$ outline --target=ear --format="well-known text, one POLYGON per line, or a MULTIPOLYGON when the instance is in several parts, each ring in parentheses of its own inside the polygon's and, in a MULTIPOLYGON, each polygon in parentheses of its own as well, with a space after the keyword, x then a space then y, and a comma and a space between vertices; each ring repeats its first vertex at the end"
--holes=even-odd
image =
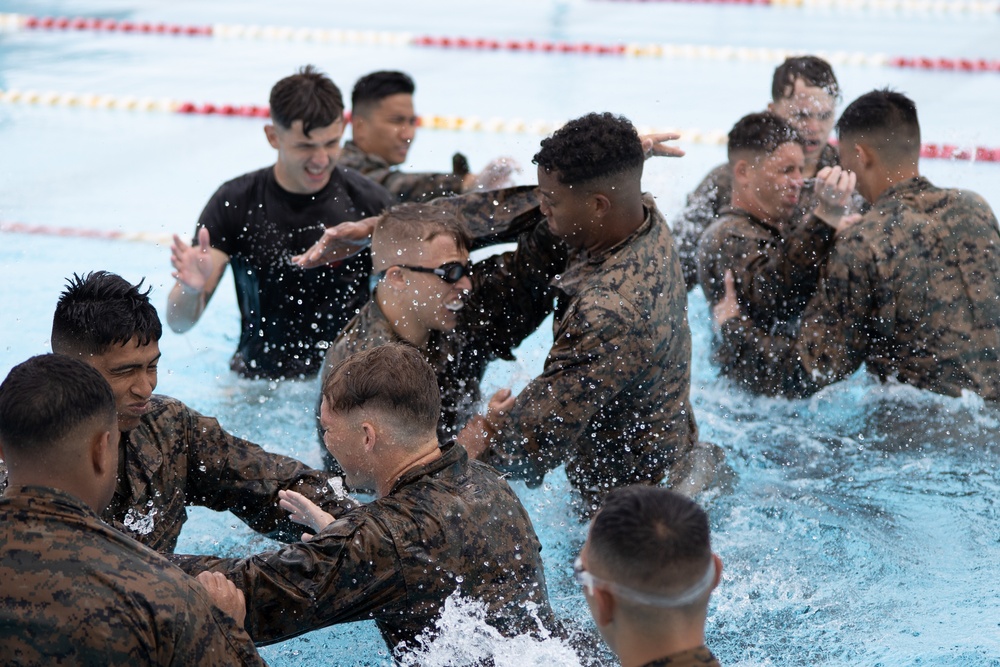
POLYGON ((593 196, 593 202, 595 213, 598 217, 606 215, 611 210, 612 206, 610 199, 605 194, 598 193, 593 196))
POLYGON ((749 179, 752 166, 748 160, 744 159, 738 159, 732 168, 734 181, 744 183, 749 179))
POLYGON ((715 577, 712 585, 711 590, 713 590, 717 587, 721 580, 723 569, 723 564, 722 559, 718 555, 713 553, 712 557, 715 562, 715 577))
POLYGON ((267 139, 272 148, 277 149, 279 148, 278 142, 277 131, 276 127, 272 124, 268 124, 264 126, 264 131, 267 139))
POLYGON ((398 267, 394 266, 387 269, 384 281, 390 286, 395 289, 404 289, 407 282, 403 271, 398 267))
POLYGON ((363 446, 366 453, 371 454, 377 442, 377 427, 373 422, 365 420, 361 424, 364 434, 363 446))
POLYGON ((869 168, 874 164, 877 158, 875 153, 867 144, 861 143, 855 143, 853 147, 861 163, 865 168, 869 168))
POLYGON ((609 625, 613 622, 617 608, 617 602, 613 594, 598 585, 594 590, 592 597, 594 601, 593 614, 595 621, 601 628, 609 625))
POLYGON ((110 474, 117 477, 118 459, 118 452, 117 441, 112 446, 110 430, 96 433, 91 437, 90 448, 90 462, 96 476, 105 477, 110 474))

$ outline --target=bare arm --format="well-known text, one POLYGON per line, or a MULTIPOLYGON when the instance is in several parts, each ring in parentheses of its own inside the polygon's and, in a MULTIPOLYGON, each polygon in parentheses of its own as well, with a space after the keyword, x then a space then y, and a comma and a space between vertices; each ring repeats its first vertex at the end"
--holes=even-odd
POLYGON ((177 280, 168 297, 167 312, 167 323, 175 333, 183 333, 189 330, 200 318, 219 283, 230 258, 226 253, 211 247, 208 229, 203 226, 198 233, 198 245, 190 246, 176 235, 171 250, 171 262, 174 268, 171 275, 177 280))

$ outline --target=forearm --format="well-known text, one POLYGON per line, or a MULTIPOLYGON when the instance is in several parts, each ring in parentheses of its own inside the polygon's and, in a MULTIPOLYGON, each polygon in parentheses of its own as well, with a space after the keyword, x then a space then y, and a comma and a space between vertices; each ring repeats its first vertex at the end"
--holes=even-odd
POLYGON ((494 244, 514 241, 522 231, 530 229, 544 219, 539 208, 539 202, 533 186, 520 186, 482 192, 473 192, 458 196, 437 199, 428 204, 438 210, 444 210, 454 214, 467 226, 473 239, 474 248, 486 247, 494 244))
POLYGON ((192 328, 197 322, 204 311, 207 301, 207 295, 205 290, 193 290, 178 280, 172 289, 168 297, 166 318, 169 326, 174 333, 184 333, 192 328))

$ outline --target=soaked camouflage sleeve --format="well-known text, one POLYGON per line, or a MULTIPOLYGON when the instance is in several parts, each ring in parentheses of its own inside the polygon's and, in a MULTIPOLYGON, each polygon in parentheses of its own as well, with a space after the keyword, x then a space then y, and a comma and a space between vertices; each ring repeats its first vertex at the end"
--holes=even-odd
POLYGON ((436 209, 450 212, 456 215, 467 227, 473 240, 473 250, 501 243, 516 241, 521 233, 534 229, 544 218, 541 212, 535 186, 519 186, 503 189, 469 193, 458 196, 434 200, 431 205, 436 209))
POLYGON ((403 172, 389 165, 384 160, 366 154, 352 142, 347 142, 338 163, 341 166, 353 169, 386 188, 392 197, 393 203, 408 202, 423 202, 442 197, 453 196, 462 192, 464 174, 450 173, 421 173, 403 172))
POLYGON ((334 624, 371 619, 376 612, 406 614, 406 584, 392 537, 362 510, 332 523, 309 542, 290 544, 277 551, 267 552, 243 559, 228 559, 205 556, 171 556, 170 560, 192 575, 205 571, 222 572, 246 594, 247 602, 246 630, 257 644, 269 644, 334 624))
POLYGON ((727 163, 714 168, 687 198, 685 207, 673 223, 672 230, 676 249, 681 262, 686 286, 689 292, 698 284, 698 247, 701 236, 718 217, 721 210, 730 204, 732 187, 730 168, 727 163))
POLYGON ((266 451, 260 446, 228 434, 216 420, 189 410, 185 418, 190 420, 185 429, 189 439, 187 504, 197 504, 219 511, 230 511, 255 530, 283 541, 294 541, 300 538, 303 528, 288 519, 288 513, 279 507, 278 491, 294 490, 308 497, 329 513, 336 516, 357 505, 353 501, 336 495, 329 484, 330 474, 312 469, 295 459, 266 451))
POLYGON ((652 334, 642 324, 641 313, 625 304, 613 289, 592 290, 572 303, 570 312, 564 314, 545 363, 544 371, 520 393, 492 448, 483 460, 497 468, 535 482, 566 459, 574 445, 582 440, 591 421, 606 405, 610 405, 637 366, 642 367, 645 355, 642 343, 652 334))
POLYGON ((0 501, 0 598, 0 663, 25 667, 57 665, 196 665, 209 667, 237 665, 264 665, 247 633, 213 603, 201 585, 155 553, 103 523, 78 500, 55 490, 28 487, 0 501))

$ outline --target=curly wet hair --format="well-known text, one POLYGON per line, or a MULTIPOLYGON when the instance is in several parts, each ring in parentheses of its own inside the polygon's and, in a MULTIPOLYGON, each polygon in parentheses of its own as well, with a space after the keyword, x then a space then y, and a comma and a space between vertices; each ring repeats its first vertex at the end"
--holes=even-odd
POLYGON ((601 178, 641 169, 644 161, 644 155, 641 140, 635 128, 627 118, 607 113, 591 113, 569 122, 549 137, 542 141, 540 149, 533 158, 533 163, 550 172, 557 173, 560 182, 569 186, 601 178))

